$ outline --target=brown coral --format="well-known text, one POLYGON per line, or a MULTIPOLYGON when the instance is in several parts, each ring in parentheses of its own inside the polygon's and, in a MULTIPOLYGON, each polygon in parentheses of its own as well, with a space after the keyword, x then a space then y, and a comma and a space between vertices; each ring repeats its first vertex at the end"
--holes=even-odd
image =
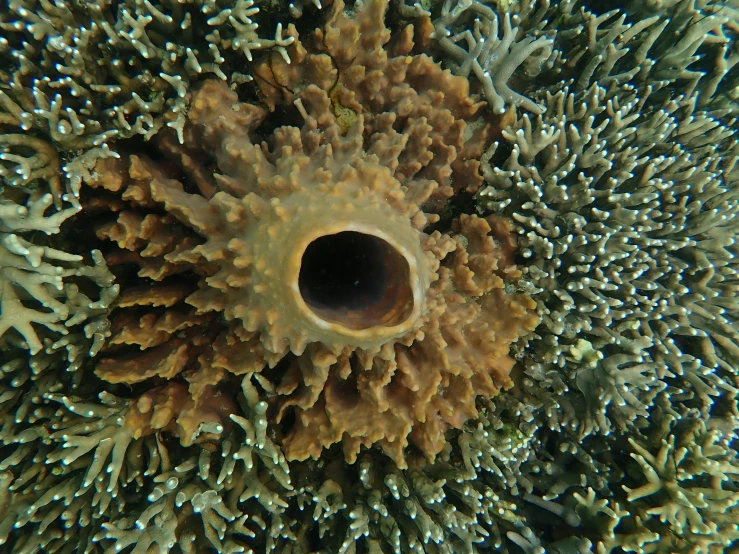
POLYGON ((334 2, 328 23, 304 46, 292 26, 291 66, 270 57, 257 68, 267 108, 241 101, 222 82, 206 81, 193 96, 183 147, 161 135, 158 145, 170 162, 165 166, 142 156, 100 161, 92 186, 117 195, 129 205, 97 233, 119 245, 108 253, 109 263, 137 264, 140 287, 125 290, 110 346, 96 369, 99 376, 114 383, 186 378, 191 396, 174 429, 186 443, 225 420, 226 411, 212 401, 225 393, 230 375, 260 372, 277 417, 287 428, 282 444, 289 459, 318 457, 323 449, 340 442, 350 463, 362 446, 378 445, 402 467, 406 445, 413 444, 432 460, 444 445, 446 430, 476 416, 475 397, 489 397, 510 384, 510 344, 536 324, 531 298, 505 292, 505 282, 520 275, 511 260, 508 230, 500 221, 462 215, 452 235, 423 231, 439 218, 423 211, 439 207, 456 190, 479 186, 479 161, 491 128, 482 118, 482 103, 470 95, 468 81, 444 71, 426 55, 412 55, 412 26, 393 40, 383 23, 387 0, 374 0, 358 6, 353 18, 344 13, 342 2, 334 2), (303 126, 284 125, 267 134, 268 108, 295 106, 303 126), (169 171, 172 161, 187 169, 177 181, 169 171), (217 172, 207 172, 207 153, 214 155, 217 172))

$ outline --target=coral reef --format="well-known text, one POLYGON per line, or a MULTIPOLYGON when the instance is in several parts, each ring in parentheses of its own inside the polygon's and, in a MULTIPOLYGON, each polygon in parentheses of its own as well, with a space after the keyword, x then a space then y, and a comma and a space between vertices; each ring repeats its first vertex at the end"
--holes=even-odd
MULTIPOLYGON (((2 359, 6 362, 12 351, 27 349, 31 355, 59 353, 65 355, 68 369, 75 370, 90 356, 98 352, 109 334, 108 309, 117 296, 118 288, 99 251, 93 250, 91 255, 74 254, 55 247, 62 224, 80 211, 71 182, 62 179, 63 174, 58 153, 50 143, 45 140, 19 133, 12 123, 0 122, 0 176, 2 183, 0 190, 0 346, 6 355, 2 359)), ((86 158, 83 154, 69 163, 71 167, 84 166, 86 158)), ((35 360, 39 368, 50 362, 35 360)), ((109 154, 107 150, 101 149, 100 157, 109 154)))
POLYGON ((88 175, 96 160, 117 155, 109 149, 108 141, 138 134, 149 137, 164 125, 179 129, 184 121, 187 84, 204 73, 227 79, 226 70, 234 87, 251 78, 230 68, 244 56, 251 59, 253 49, 283 48, 292 42, 276 26, 274 39, 259 38, 256 18, 260 10, 251 0, 241 0, 226 9, 211 1, 191 4, 139 2, 93 4, 89 3, 13 0, 0 10, 0 199, 0 255, 2 259, 0 337, 11 329, 21 334, 31 354, 39 353, 43 345, 37 330, 40 325, 50 331, 48 348, 68 350, 69 362, 78 367, 85 356, 98 351, 107 332, 103 318, 115 295, 110 274, 104 271, 104 262, 95 254, 96 269, 81 267, 82 256, 37 240, 35 230, 48 235, 59 233, 61 224, 80 209, 78 196, 83 176, 88 175), (90 319, 83 332, 93 341, 92 350, 68 329, 90 319), (73 277, 86 277, 104 289, 94 301, 96 292, 73 277), (175 29, 188 35, 191 40, 172 42, 166 39, 175 29), (64 335, 65 345, 52 338, 64 335))
POLYGON ((495 113, 504 113, 507 107, 518 107, 534 113, 541 113, 542 107, 535 101, 512 88, 511 81, 523 81, 520 76, 533 77, 543 69, 553 67, 557 57, 552 47, 554 32, 542 33, 537 36, 523 34, 521 27, 512 24, 511 10, 502 10, 500 17, 494 9, 482 2, 444 0, 439 16, 430 21, 430 14, 421 8, 417 2, 413 7, 403 5, 400 12, 409 15, 420 15, 426 18, 424 24, 433 27, 433 36, 445 62, 451 65, 455 73, 467 77, 473 74, 482 85, 482 91, 490 109, 495 113))
POLYGON ((79 3, 12 1, 0 9, 0 520, 0 550, 17 553, 336 552, 559 554, 715 554, 737 551, 738 426, 737 274, 738 48, 737 0, 423 0, 415 2, 245 1, 79 3), (523 340, 514 339, 535 323, 527 297, 536 301, 541 324, 523 340), (520 326, 502 328, 499 312, 520 326))
POLYGON ((523 113, 486 155, 485 179, 490 185, 479 193, 482 206, 515 220, 523 256, 529 260, 524 275, 541 300, 543 323, 529 347, 528 375, 536 384, 524 404, 545 406, 551 426, 575 425, 582 435, 628 428, 647 415, 654 396, 668 385, 693 393, 707 414, 715 396, 736 393, 737 341, 734 294, 737 222, 735 193, 737 150, 732 114, 738 108, 719 89, 729 42, 722 27, 730 20, 719 13, 704 15, 684 2, 668 10, 670 18, 649 17, 626 24, 626 14, 572 14, 564 4, 554 8, 547 20, 590 28, 591 44, 562 48, 561 63, 584 68, 576 83, 561 82, 546 91, 544 114, 536 118, 523 113), (687 68, 699 50, 719 56, 714 71, 691 71, 687 68), (683 51, 687 57, 656 57, 668 49, 683 51), (687 83, 683 93, 670 93, 671 83, 687 83), (582 392, 584 404, 571 395, 561 396, 571 388, 582 392))
MULTIPOLYGON (((283 39, 278 26, 274 40, 258 38, 257 8, 251 0, 243 0, 224 10, 212 2, 189 6, 134 2, 118 5, 117 10, 102 5, 14 0, 0 11, 0 175, 2 179, 1 219, 3 274, 1 336, 10 327, 22 334, 32 355, 42 349, 41 340, 34 329, 39 324, 58 334, 67 334, 67 327, 81 323, 96 310, 101 315, 115 295, 110 290, 96 304, 84 295, 69 277, 80 274, 81 257, 43 244, 37 245, 27 238, 34 230, 56 235, 61 223, 79 210, 79 184, 96 159, 112 155, 106 141, 136 134, 151 135, 165 124, 177 128, 182 122, 188 80, 209 72, 225 80, 228 65, 221 51, 233 50, 250 58, 253 49, 288 46, 292 39, 283 39), (191 30, 191 42, 175 44, 164 39, 174 29, 191 30), (40 310, 30 306, 28 300, 45 308, 40 310), (43 216, 48 209, 55 209, 52 215, 43 216)), ((87 327, 89 338, 96 334, 94 351, 99 350, 104 332, 87 327)), ((110 287, 112 276, 97 272, 97 285, 110 287)), ((238 83, 249 78, 232 73, 231 82, 238 83)))
MULTIPOLYGON (((262 372, 274 386, 272 402, 278 422, 294 419, 281 443, 288 460, 318 459, 323 449, 340 442, 348 462, 353 463, 361 447, 379 446, 403 469, 409 443, 432 461, 445 444, 445 432, 476 416, 475 397, 490 397, 511 384, 509 345, 536 324, 533 302, 523 295, 504 292, 505 283, 520 276, 502 245, 510 239, 504 221, 461 216, 452 236, 422 230, 439 218, 422 212, 450 195, 459 181, 473 187, 479 163, 467 156, 483 150, 488 129, 462 77, 454 77, 425 55, 409 55, 413 44, 407 31, 390 53, 383 48, 391 38, 382 21, 387 3, 368 2, 350 19, 336 1, 325 26, 313 39, 318 49, 299 40, 293 25, 286 33, 296 39, 288 50, 289 64, 278 53, 256 67, 268 105, 296 105, 303 127, 279 126, 270 137, 259 132, 269 113, 256 104, 239 103, 236 94, 217 81, 206 80, 193 96, 181 159, 193 166, 210 154, 220 170, 210 175, 201 164, 196 170, 198 193, 191 193, 144 155, 100 161, 88 185, 117 194, 123 202, 115 220, 99 228, 98 235, 118 245, 106 255, 110 264, 138 263, 140 280, 122 290, 110 343, 96 367, 96 375, 109 382, 134 384, 155 377, 171 379, 184 371, 192 399, 177 419, 182 444, 191 444, 209 423, 218 426, 226 420, 227 409, 215 407, 230 376, 262 372), (332 96, 353 112, 354 122, 345 130, 332 105, 332 96), (197 283, 167 279, 184 271, 197 275, 197 283)), ((165 135, 159 144, 176 155, 177 144, 165 135)))
POLYGON ((736 522, 739 499, 735 486, 739 464, 735 448, 731 446, 736 429, 727 429, 726 422, 706 423, 696 411, 676 412, 669 404, 666 396, 662 395, 657 401, 648 427, 639 433, 619 440, 614 450, 615 457, 627 456, 632 459, 624 462, 625 474, 613 497, 598 499, 594 490, 574 495, 574 509, 581 517, 584 525, 601 530, 603 536, 595 544, 596 552, 667 552, 684 553, 695 552, 718 553, 734 546, 739 538, 736 522))
POLYGON ((260 9, 253 0, 238 0, 234 2, 199 1, 183 3, 170 1, 101 3, 97 4, 70 2, 55 3, 36 0, 12 0, 0 15, 0 28, 3 34, 0 44, 0 82, 0 123, 14 118, 25 131, 35 130, 45 134, 58 146, 70 150, 99 146, 108 141, 139 134, 149 138, 165 125, 181 130, 187 105, 188 84, 202 76, 211 75, 238 85, 252 78, 244 69, 242 59, 251 60, 254 51, 267 48, 284 49, 293 39, 283 37, 280 24, 273 30, 262 32, 258 22, 260 9))
MULTIPOLYGON (((251 0, 242 0, 225 9, 210 1, 191 4, 138 2, 118 3, 116 8, 100 4, 13 0, 0 10, 0 176, 3 188, 0 192, 0 256, 2 260, 0 337, 10 328, 19 331, 32 355, 43 347, 35 328, 42 325, 57 335, 67 335, 67 328, 104 314, 114 297, 111 274, 104 273, 103 262, 96 258, 100 271, 80 268, 81 257, 30 238, 34 231, 57 234, 61 223, 79 211, 79 186, 97 160, 113 155, 106 142, 138 134, 150 136, 165 125, 179 129, 183 123, 188 82, 205 73, 226 79, 231 64, 243 55, 251 59, 252 51, 272 47, 283 50, 293 39, 282 37, 281 27, 276 27, 274 39, 259 38, 255 18, 260 11, 251 0), (97 302, 89 299, 71 276, 91 277, 104 291, 97 302), (189 35, 190 40, 174 43, 165 38, 176 29, 189 35)), ((84 332, 95 342, 92 352, 98 352, 106 332, 102 322, 88 324, 84 332)), ((251 77, 232 70, 230 80, 235 86, 251 77)), ((76 347, 72 355, 77 366, 87 350, 76 347)), ((72 348, 70 335, 66 349, 72 348)))

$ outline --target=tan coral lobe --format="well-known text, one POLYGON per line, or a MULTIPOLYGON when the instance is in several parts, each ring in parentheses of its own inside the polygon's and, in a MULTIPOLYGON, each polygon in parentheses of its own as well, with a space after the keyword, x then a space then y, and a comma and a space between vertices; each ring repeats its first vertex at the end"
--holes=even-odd
POLYGON ((445 444, 445 432, 476 416, 475 397, 489 397, 510 384, 510 344, 536 325, 531 298, 505 292, 505 283, 520 276, 509 252, 496 244, 510 245, 509 229, 498 221, 463 215, 453 226, 453 234, 423 231, 439 217, 424 211, 440 208, 455 190, 474 188, 479 181, 479 159, 491 130, 479 113, 483 104, 470 96, 468 81, 445 72, 426 55, 412 55, 412 33, 402 32, 393 51, 386 48, 391 36, 383 24, 387 1, 359 3, 353 18, 344 13, 342 2, 334 2, 328 22, 306 45, 297 38, 289 50, 291 66, 270 57, 258 67, 267 107, 294 106, 301 126, 285 124, 268 133, 269 110, 243 101, 221 81, 205 81, 193 95, 183 145, 177 145, 163 132, 157 141, 168 165, 138 156, 100 162, 92 187, 125 201, 115 220, 98 229, 98 236, 118 244, 107 253, 109 262, 138 267, 138 276, 123 293, 111 342, 97 368, 98 375, 111 382, 186 379, 190 395, 170 429, 188 444, 202 431, 210 438, 227 417, 228 391, 233 375, 260 373, 277 419, 288 427, 281 444, 288 459, 318 458, 324 448, 341 443, 347 461, 353 462, 362 447, 379 446, 403 468, 410 443, 432 460, 445 444), (169 169, 173 161, 184 169, 177 180, 169 169), (208 171, 208 157, 215 157, 216 172, 208 171))

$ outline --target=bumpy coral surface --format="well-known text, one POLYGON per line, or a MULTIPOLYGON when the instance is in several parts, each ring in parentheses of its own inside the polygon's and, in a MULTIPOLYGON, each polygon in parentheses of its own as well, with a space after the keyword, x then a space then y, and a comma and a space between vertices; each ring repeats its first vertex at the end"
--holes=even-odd
POLYGON ((408 444, 432 460, 445 444, 445 432, 476 416, 475 397, 490 397, 511 384, 510 344, 537 324, 532 299, 506 289, 506 284, 521 275, 512 262, 509 228, 501 219, 462 216, 447 233, 423 231, 440 217, 426 213, 441 208, 455 191, 480 187, 479 157, 487 146, 492 129, 465 78, 452 76, 426 55, 413 55, 412 25, 392 39, 383 22, 387 1, 368 1, 351 16, 335 1, 326 25, 303 43, 292 26, 286 32, 295 39, 288 51, 290 66, 278 52, 257 67, 263 102, 243 103, 222 81, 205 81, 193 95, 182 145, 164 131, 157 138, 160 161, 141 155, 102 160, 89 184, 97 188, 87 207, 104 205, 118 216, 98 229, 98 236, 118 243, 107 252, 108 263, 120 266, 124 285, 109 345, 95 371, 108 382, 129 384, 186 378, 190 394, 170 427, 185 444, 222 433, 233 407, 229 388, 234 376, 257 373, 283 431, 282 445, 288 460, 318 457, 323 449, 341 442, 347 461, 353 462, 362 446, 378 445, 403 468, 408 444), (272 110, 297 122, 274 128, 272 110), (138 276, 124 276, 133 263, 138 276))

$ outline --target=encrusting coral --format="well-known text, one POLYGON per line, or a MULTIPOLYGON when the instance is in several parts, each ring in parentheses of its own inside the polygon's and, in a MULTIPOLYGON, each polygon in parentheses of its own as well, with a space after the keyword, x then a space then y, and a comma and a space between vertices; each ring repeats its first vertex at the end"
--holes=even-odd
POLYGON ((142 155, 101 160, 88 184, 100 192, 89 203, 115 205, 117 218, 99 228, 98 236, 118 243, 105 255, 110 264, 138 264, 138 285, 124 286, 113 320, 113 336, 96 369, 97 376, 112 383, 136 383, 154 378, 172 379, 182 373, 189 385, 189 399, 178 414, 176 431, 184 445, 222 431, 229 418, 229 376, 263 372, 262 380, 277 418, 286 427, 282 447, 288 459, 317 458, 323 449, 341 442, 347 461, 354 462, 361 448, 378 445, 401 467, 406 467, 405 449, 410 443, 431 460, 445 446, 445 432, 476 416, 475 397, 490 397, 511 385, 509 345, 536 325, 532 300, 505 287, 520 275, 511 258, 510 230, 502 219, 464 216, 452 224, 452 234, 423 231, 440 218, 423 211, 437 209, 458 189, 476 190, 481 182, 478 156, 485 150, 493 125, 485 120, 465 78, 451 75, 425 54, 413 54, 412 25, 392 41, 383 21, 387 1, 368 1, 349 18, 342 2, 334 2, 325 27, 303 44, 292 25, 286 33, 295 39, 285 55, 272 55, 256 68, 267 107, 292 107, 301 126, 284 125, 269 133, 268 111, 258 104, 241 102, 221 81, 205 81, 193 95, 182 147, 165 132, 157 141, 164 156, 181 165, 191 178, 176 180, 166 167, 142 155), (180 274, 196 275, 193 279, 169 279, 180 274), (207 156, 218 169, 209 172, 207 156))

